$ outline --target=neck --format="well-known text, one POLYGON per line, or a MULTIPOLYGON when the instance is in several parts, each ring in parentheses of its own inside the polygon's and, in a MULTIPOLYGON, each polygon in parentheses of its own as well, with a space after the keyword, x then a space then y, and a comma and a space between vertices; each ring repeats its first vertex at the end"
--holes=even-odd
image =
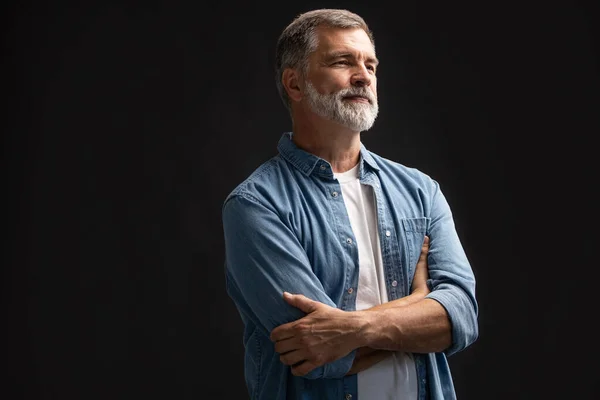
POLYGON ((345 172, 351 169, 359 162, 361 142, 360 141, 360 132, 352 131, 345 127, 331 121, 315 116, 314 120, 310 120, 302 119, 298 121, 294 120, 293 125, 293 134, 292 139, 296 146, 308 152, 326 160, 330 163, 335 173, 345 172))

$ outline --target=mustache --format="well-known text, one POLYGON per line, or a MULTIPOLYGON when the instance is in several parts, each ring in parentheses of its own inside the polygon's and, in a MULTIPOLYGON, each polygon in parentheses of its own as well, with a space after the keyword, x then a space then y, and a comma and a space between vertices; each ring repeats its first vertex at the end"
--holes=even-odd
POLYGON ((345 97, 354 96, 358 96, 363 97, 368 99, 371 104, 376 104, 377 100, 374 94, 365 87, 348 87, 350 88, 341 89, 337 94, 338 99, 341 99, 345 97))

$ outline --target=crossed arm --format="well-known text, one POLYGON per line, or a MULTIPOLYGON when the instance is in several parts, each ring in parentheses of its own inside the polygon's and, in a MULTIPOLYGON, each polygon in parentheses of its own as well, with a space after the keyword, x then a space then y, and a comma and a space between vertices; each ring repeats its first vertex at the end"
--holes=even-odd
POLYGON ((250 195, 242 195, 231 198, 224 206, 223 216, 226 250, 226 272, 228 292, 233 299, 247 322, 272 340, 282 362, 291 366, 292 373, 309 379, 336 378, 360 370, 384 355, 386 350, 422 353, 443 351, 449 355, 466 347, 477 338, 477 305, 474 298, 474 278, 455 231, 448 205, 441 193, 433 203, 429 228, 432 240, 423 270, 417 267, 411 295, 367 310, 349 312, 338 309, 315 274, 305 251, 291 228, 282 221, 279 213, 250 195), (281 297, 285 291, 299 294, 290 296, 281 297), (424 271, 427 278, 419 279, 419 271, 424 271), (429 294, 425 281, 429 282, 432 290, 429 294))
POLYGON ((309 299, 301 294, 295 295, 285 293, 284 298, 287 302, 305 312, 306 316, 298 320, 279 326, 272 331, 270 337, 283 363, 292 367, 292 373, 296 375, 304 375, 320 365, 336 360, 357 348, 355 359, 347 375, 357 373, 368 368, 387 357, 394 351, 400 350, 410 352, 429 352, 442 351, 451 344, 451 326, 445 310, 437 301, 424 298, 429 292, 426 282, 428 277, 427 266, 427 257, 429 246, 429 238, 425 237, 415 272, 410 295, 361 311, 347 312, 309 299))

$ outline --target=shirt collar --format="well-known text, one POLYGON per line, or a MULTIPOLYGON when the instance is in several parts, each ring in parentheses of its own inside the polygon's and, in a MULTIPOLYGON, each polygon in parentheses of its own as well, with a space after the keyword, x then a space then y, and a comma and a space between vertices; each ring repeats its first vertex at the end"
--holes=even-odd
MULTIPOLYGON (((298 148, 292 140, 292 132, 284 132, 279 140, 277 148, 282 157, 298 169, 303 173, 308 176, 313 173, 326 176, 333 177, 333 173, 329 162, 313 154, 298 148)), ((365 146, 361 142, 360 157, 360 163, 366 164, 374 170, 379 171, 380 169, 372 156, 365 146)), ((361 164, 361 171, 363 169, 361 164)))

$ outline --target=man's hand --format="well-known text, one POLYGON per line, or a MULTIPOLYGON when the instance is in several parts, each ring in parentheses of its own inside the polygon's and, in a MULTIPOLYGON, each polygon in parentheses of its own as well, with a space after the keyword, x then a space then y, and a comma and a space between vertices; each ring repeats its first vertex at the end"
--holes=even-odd
POLYGON ((429 237, 425 235, 424 240, 421 248, 421 252, 416 266, 411 287, 411 294, 407 296, 371 307, 367 310, 379 310, 388 308, 403 307, 423 300, 430 291, 427 285, 427 281, 429 277, 428 270, 429 237))
MULTIPOLYGON (((310 299, 300 294, 296 295, 284 293, 284 299, 291 305, 298 308, 308 314, 304 317, 289 323, 281 325, 273 330, 270 338, 275 344, 275 351, 280 354, 280 359, 284 364, 292 366, 292 374, 299 376, 305 375, 315 368, 343 357, 353 350, 357 349, 355 360, 347 375, 355 374, 372 366, 389 356, 394 351, 384 350, 377 350, 367 347, 361 347, 361 329, 367 321, 363 317, 365 312, 347 312, 310 299)), ((419 259, 416 266, 410 295, 405 297, 375 306, 365 311, 401 307, 420 301, 430 292, 427 285, 428 273, 427 257, 429 249, 429 237, 425 236, 419 259)))
POLYGON ((302 376, 314 369, 326 363, 334 361, 346 355, 360 346, 360 332, 364 322, 357 313, 347 312, 310 299, 300 294, 295 295, 284 292, 285 301, 307 313, 305 317, 289 323, 281 325, 272 330, 270 338, 275 344, 275 351, 280 354, 280 359, 284 364, 292 366, 291 371, 293 375, 302 376))
MULTIPOLYGON (((411 295, 375 306, 368 310, 377 310, 387 308, 403 307, 417 302, 423 299, 430 291, 427 285, 427 279, 429 278, 428 269, 429 236, 425 236, 420 255, 416 266, 411 289, 411 295)), ((395 351, 388 350, 374 349, 370 347, 361 347, 357 349, 355 358, 351 368, 346 375, 352 375, 367 369, 393 354, 395 351)))
POLYGON ((429 277, 428 270, 429 237, 425 235, 424 240, 421 248, 421 252, 415 268, 415 273, 413 279, 411 290, 411 294, 421 294, 423 297, 430 293, 430 291, 427 285, 427 281, 429 277))

